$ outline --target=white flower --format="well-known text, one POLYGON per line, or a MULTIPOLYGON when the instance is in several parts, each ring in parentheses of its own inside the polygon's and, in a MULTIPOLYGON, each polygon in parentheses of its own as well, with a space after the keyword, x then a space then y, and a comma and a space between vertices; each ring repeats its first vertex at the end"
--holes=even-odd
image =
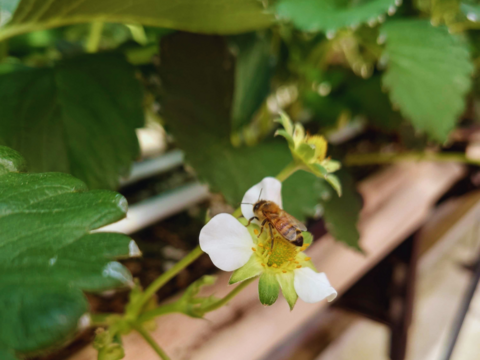
MULTIPOLYGON (((225 271, 234 271, 230 280, 231 284, 242 281, 260 275, 259 288, 260 301, 265 305, 272 305, 276 300, 281 289, 292 310, 298 297, 309 303, 313 303, 326 299, 331 302, 337 294, 324 273, 318 273, 308 257, 302 252, 311 242, 312 238, 310 234, 304 233, 304 244, 301 248, 297 247, 277 234, 272 247, 270 235, 266 230, 259 238, 259 225, 253 223, 247 228, 247 220, 253 217, 253 205, 243 204, 241 209, 245 219, 237 219, 229 214, 220 214, 214 217, 200 232, 200 246, 210 257, 215 266, 225 271)), ((264 178, 261 182, 248 190, 243 198, 242 203, 254 204, 258 200, 261 192, 261 199, 273 201, 282 207, 281 182, 273 178, 264 178)))

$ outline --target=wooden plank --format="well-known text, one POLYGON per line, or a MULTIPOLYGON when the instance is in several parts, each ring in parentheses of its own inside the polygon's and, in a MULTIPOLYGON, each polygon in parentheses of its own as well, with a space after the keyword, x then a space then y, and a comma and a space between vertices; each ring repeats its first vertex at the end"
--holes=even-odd
MULTIPOLYGON (((362 182, 359 187, 367 206, 360 219, 361 245, 367 255, 362 255, 335 241, 330 235, 326 235, 310 247, 308 251, 319 271, 326 272, 333 286, 341 293, 347 289, 381 259, 423 223, 437 200, 456 181, 464 174, 464 166, 452 163, 426 163, 402 164, 391 168, 362 182), (400 176, 402 181, 396 181, 400 176)), ((190 359, 197 360, 248 360, 260 359, 292 332, 296 331, 309 319, 326 306, 326 302, 314 304, 307 304, 299 301, 293 312, 289 311, 288 306, 284 300, 280 299, 272 306, 267 308, 260 305, 257 292, 257 284, 253 283, 241 293, 227 306, 207 315, 207 321, 191 319, 177 314, 162 317, 157 320, 157 329, 151 334, 174 360, 190 359)), ((158 356, 150 349, 137 334, 131 334, 124 339, 127 360, 157 360, 158 356)), ((233 288, 227 284, 230 273, 221 273, 217 282, 210 290, 218 296, 222 296, 233 288)), ((94 360, 96 355, 92 348, 88 348, 71 357, 70 360, 94 360)))

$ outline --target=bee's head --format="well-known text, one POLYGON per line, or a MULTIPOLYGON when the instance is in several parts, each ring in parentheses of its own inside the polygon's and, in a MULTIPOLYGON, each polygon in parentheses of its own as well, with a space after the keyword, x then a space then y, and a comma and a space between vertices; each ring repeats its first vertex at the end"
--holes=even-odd
POLYGON ((255 214, 259 211, 261 211, 262 207, 269 204, 269 202, 265 200, 258 200, 254 205, 253 210, 255 214))

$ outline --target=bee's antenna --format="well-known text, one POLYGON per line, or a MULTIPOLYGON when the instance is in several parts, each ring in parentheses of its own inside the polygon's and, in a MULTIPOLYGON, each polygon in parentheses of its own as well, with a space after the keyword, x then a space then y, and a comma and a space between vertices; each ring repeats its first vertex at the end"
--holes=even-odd
POLYGON ((263 189, 263 187, 260 192, 259 197, 257 201, 259 201, 260 200, 263 189))
POLYGON ((240 203, 242 204, 255 205, 252 203, 240 203))

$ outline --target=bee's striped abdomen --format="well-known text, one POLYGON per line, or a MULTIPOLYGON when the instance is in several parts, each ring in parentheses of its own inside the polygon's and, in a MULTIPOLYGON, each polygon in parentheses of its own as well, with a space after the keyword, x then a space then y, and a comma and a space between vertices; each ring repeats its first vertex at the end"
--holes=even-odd
POLYGON ((297 229, 295 225, 291 223, 287 217, 279 217, 272 219, 273 224, 279 233, 285 238, 289 240, 295 240, 297 236, 297 229))

